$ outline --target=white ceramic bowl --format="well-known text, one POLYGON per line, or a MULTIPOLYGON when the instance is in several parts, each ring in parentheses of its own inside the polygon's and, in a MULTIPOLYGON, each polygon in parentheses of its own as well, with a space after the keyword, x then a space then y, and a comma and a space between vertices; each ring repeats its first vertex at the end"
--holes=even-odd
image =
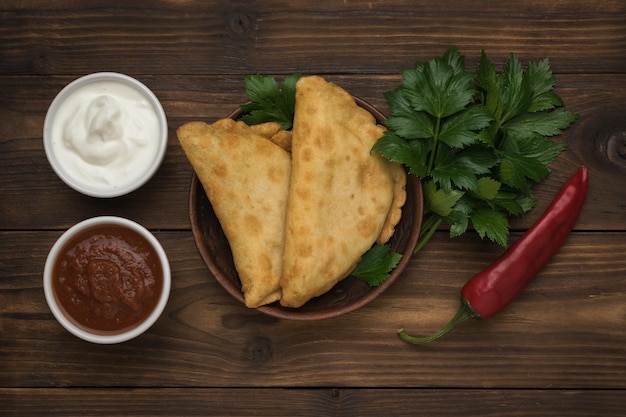
POLYGON ((78 223, 66 231, 55 243, 50 251, 45 264, 43 278, 43 283, 46 300, 54 316, 63 327, 75 336, 87 341, 100 344, 111 344, 125 342, 142 334, 154 324, 163 312, 169 297, 171 286, 171 274, 168 259, 164 250, 157 239, 144 227, 128 219, 112 216, 102 216, 88 219, 78 223), (136 325, 119 332, 91 332, 84 326, 77 325, 74 320, 67 317, 64 308, 60 307, 53 285, 53 271, 58 259, 62 256, 67 244, 80 234, 92 228, 103 226, 117 226, 129 229, 144 238, 150 245, 157 256, 163 273, 161 293, 157 295, 158 299, 154 308, 149 315, 136 325))
POLYGON ((60 91, 51 104, 45 117, 43 133, 44 148, 51 167, 64 183, 77 191, 86 195, 103 198, 117 197, 134 191, 146 183, 160 167, 167 148, 168 131, 166 115, 158 99, 150 89, 136 79, 123 74, 112 72, 101 72, 90 74, 74 80, 60 91), (122 155, 142 154, 141 159, 135 162, 125 164, 124 169, 117 162, 103 166, 100 162, 105 154, 100 148, 90 154, 101 160, 96 163, 92 158, 88 164, 63 140, 67 135, 64 130, 67 122, 72 118, 72 125, 84 130, 89 123, 82 123, 81 117, 85 113, 85 120, 94 120, 87 116, 89 107, 87 100, 80 101, 89 93, 88 88, 98 92, 104 84, 108 86, 107 92, 95 95, 107 95, 114 98, 110 101, 121 110, 122 117, 115 120, 123 120, 127 128, 123 135, 118 135, 119 129, 107 127, 106 123, 110 123, 110 118, 101 114, 99 118, 105 129, 93 129, 89 139, 82 131, 74 136, 93 146, 97 142, 103 143, 113 137, 123 136, 136 152, 118 151, 122 155), (150 141, 150 146, 135 146, 140 141, 133 139, 142 135, 147 135, 141 141, 146 142, 150 141), (120 100, 115 100, 115 93, 119 96, 121 91, 127 95, 120 100), (139 117, 149 121, 140 126, 139 117), (149 125, 151 129, 144 129, 145 125, 149 125), (117 106, 120 102, 124 106, 117 106))

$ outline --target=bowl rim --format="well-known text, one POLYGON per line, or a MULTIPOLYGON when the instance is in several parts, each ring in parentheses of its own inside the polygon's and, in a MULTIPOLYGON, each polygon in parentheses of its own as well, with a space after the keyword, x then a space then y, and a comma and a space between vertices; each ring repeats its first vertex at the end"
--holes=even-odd
MULTIPOLYGON (((418 178, 407 173, 407 194, 410 187, 415 193, 416 209, 414 213, 410 213, 413 217, 413 223, 407 244, 404 249, 402 258, 387 280, 375 287, 370 287, 366 293, 349 304, 338 308, 330 308, 322 310, 307 311, 304 315, 299 308, 291 309, 283 307, 274 303, 253 309, 272 317, 297 321, 310 321, 334 318, 354 311, 370 303, 386 290, 400 276, 411 259, 414 248, 416 247, 422 225, 423 215, 423 199, 421 183, 418 178)), ((243 292, 229 281, 222 278, 223 272, 212 262, 210 251, 201 245, 204 239, 198 223, 196 209, 197 191, 203 188, 194 170, 191 177, 190 190, 188 203, 192 233, 196 247, 205 265, 218 283, 235 299, 244 304, 243 292)), ((378 109, 359 97, 352 95, 356 103, 370 112, 379 124, 384 124, 385 117, 378 109)), ((239 108, 230 113, 227 117, 236 120, 243 114, 243 110, 239 108)))
POLYGON ((44 151, 53 170, 64 183, 76 191, 88 196, 102 198, 109 198, 121 196, 137 190, 150 180, 159 168, 166 154, 168 139, 168 126, 166 114, 158 98, 145 84, 130 76, 116 72, 95 72, 75 79, 63 87, 55 97, 48 108, 44 121, 43 134, 44 151), (143 95, 151 104, 156 114, 160 131, 158 139, 159 143, 154 159, 146 171, 135 180, 116 188, 92 187, 69 174, 63 167, 55 154, 52 144, 52 127, 57 112, 63 101, 78 89, 88 84, 101 81, 111 81, 121 83, 134 89, 143 95))
POLYGON ((46 301, 56 320, 68 331, 75 336, 86 341, 98 344, 114 344, 124 342, 139 336, 150 328, 159 318, 163 312, 168 302, 171 289, 171 271, 167 254, 156 237, 143 226, 129 219, 115 216, 99 216, 83 220, 66 230, 56 241, 50 250, 45 263, 43 275, 43 284, 46 301), (150 243, 158 256, 163 270, 163 285, 159 299, 153 311, 139 324, 122 333, 110 334, 100 334, 92 333, 78 326, 68 319, 59 307, 52 285, 52 275, 53 269, 60 252, 71 239, 78 234, 90 228, 104 225, 113 225, 125 227, 139 234, 150 243))

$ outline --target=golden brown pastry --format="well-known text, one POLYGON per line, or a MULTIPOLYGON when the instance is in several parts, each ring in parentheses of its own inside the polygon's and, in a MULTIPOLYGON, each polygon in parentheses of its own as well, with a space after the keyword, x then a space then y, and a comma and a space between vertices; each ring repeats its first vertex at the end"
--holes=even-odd
POLYGON ((284 130, 279 123, 270 122, 250 126, 254 131, 267 138, 284 149, 289 152, 291 151, 291 141, 292 135, 291 131, 284 130))
POLYGON ((285 233, 285 220, 291 168, 290 154, 269 139, 280 131, 280 125, 270 123, 252 128, 241 122, 236 122, 230 119, 222 119, 210 125, 203 122, 190 122, 180 127, 177 132, 178 138, 212 205, 231 247, 234 262, 240 278, 246 306, 252 308, 279 300, 281 293, 279 282, 282 272, 282 261, 285 233))
POLYGON ((406 172, 401 164, 389 163, 389 168, 394 180, 394 195, 390 210, 388 214, 380 234, 376 241, 379 244, 386 244, 395 232, 395 227, 400 221, 402 214, 402 208, 406 202, 407 197, 406 188, 407 181, 406 172))
POLYGON ((369 112, 357 105, 351 95, 339 87, 317 76, 301 77, 296 86, 296 103, 292 137, 292 170, 288 203, 283 274, 280 283, 282 290, 281 305, 289 307, 300 307, 310 299, 326 292, 352 271, 362 256, 379 237, 386 242, 399 218, 399 210, 405 199, 404 188, 406 180, 403 168, 371 152, 372 145, 383 135, 384 130, 369 112))

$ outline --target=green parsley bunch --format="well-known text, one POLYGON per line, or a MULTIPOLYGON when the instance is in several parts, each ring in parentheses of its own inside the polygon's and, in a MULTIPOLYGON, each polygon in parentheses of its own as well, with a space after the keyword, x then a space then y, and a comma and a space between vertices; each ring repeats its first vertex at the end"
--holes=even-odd
POLYGON ((554 141, 551 137, 559 134, 577 119, 577 115, 565 111, 560 97, 552 91, 555 83, 548 59, 523 67, 517 57, 512 53, 499 75, 483 50, 476 71, 466 71, 464 56, 455 48, 449 48, 444 55, 425 62, 417 62, 414 68, 402 70, 402 86, 384 94, 392 116, 385 121, 389 129, 373 148, 384 156, 407 166, 410 173, 419 177, 423 185, 425 216, 422 232, 416 251, 422 248, 442 223, 449 225, 451 238, 465 233, 471 225, 482 238, 487 238, 503 246, 507 245, 509 233, 509 215, 522 216, 536 204, 531 187, 549 175, 549 165, 567 145, 563 142, 554 141))

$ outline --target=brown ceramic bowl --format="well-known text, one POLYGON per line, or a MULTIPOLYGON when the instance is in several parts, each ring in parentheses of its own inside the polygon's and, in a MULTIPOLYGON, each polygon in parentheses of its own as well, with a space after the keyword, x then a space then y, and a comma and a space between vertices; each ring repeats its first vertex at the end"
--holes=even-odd
MULTIPOLYGON (((256 308, 262 313, 279 318, 306 321, 317 320, 336 317, 353 311, 369 303, 381 294, 399 277, 409 261, 416 245, 421 227, 423 208, 421 182, 414 175, 407 175, 407 200, 402 210, 402 217, 389 243, 393 250, 403 254, 402 259, 385 282, 377 287, 371 287, 366 283, 351 276, 341 281, 327 293, 311 300, 301 307, 296 309, 284 307, 277 302, 256 308)), ((220 285, 237 300, 243 304, 244 300, 240 281, 232 257, 230 247, 211 205, 197 176, 193 174, 191 182, 189 200, 190 220, 194 239, 200 255, 220 285)), ((359 98, 355 97, 357 104, 372 113, 381 125, 386 118, 378 110, 359 98)), ((236 120, 243 114, 239 109, 227 116, 236 120)))

